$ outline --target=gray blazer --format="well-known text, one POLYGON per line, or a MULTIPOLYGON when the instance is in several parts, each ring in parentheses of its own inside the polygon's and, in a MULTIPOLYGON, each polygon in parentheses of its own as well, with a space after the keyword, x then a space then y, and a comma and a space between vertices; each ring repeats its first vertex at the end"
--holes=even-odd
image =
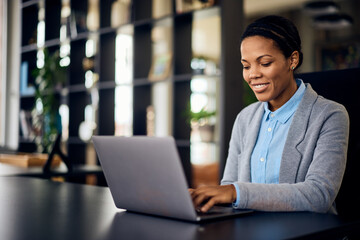
POLYGON ((311 88, 310 84, 306 84, 306 91, 303 98, 296 111, 289 130, 282 156, 279 177, 279 184, 262 184, 250 183, 250 158, 257 138, 264 109, 261 102, 257 102, 245 108, 238 114, 233 127, 228 156, 223 178, 221 182, 222 185, 234 183, 238 184, 240 191, 240 199, 239 208, 244 208, 267 211, 301 211, 326 212, 336 213, 334 201, 341 185, 346 163, 349 129, 349 118, 346 109, 341 105, 320 96, 311 88))

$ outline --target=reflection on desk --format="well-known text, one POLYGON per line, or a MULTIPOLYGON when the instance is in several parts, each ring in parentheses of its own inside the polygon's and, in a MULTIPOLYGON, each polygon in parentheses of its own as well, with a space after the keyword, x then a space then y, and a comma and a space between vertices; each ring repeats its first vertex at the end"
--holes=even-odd
POLYGON ((107 235, 103 239, 111 239, 118 235, 126 238, 124 239, 156 239, 161 240, 172 239, 176 240, 189 239, 259 239, 270 240, 275 239, 295 239, 299 238, 314 239, 341 239, 349 229, 355 227, 346 224, 333 215, 303 212, 293 213, 275 213, 255 212, 257 213, 230 219, 210 222, 203 224, 196 224, 175 220, 128 212, 121 212, 116 214, 107 235))
POLYGON ((0 177, 0 240, 33 239, 41 240, 62 239, 102 239, 101 236, 108 228, 113 221, 114 215, 118 211, 114 205, 108 188, 83 185, 79 184, 53 182, 48 180, 34 178, 20 177, 0 177))
POLYGON ((178 240, 189 239, 195 239, 197 232, 201 228, 199 225, 188 222, 165 218, 127 212, 120 212, 115 215, 112 223, 107 235, 103 237, 106 239, 111 239, 112 237, 119 236, 125 237, 125 239, 155 239, 159 240, 164 239, 178 240))
POLYGON ((197 224, 175 220, 127 212, 115 208, 109 188, 67 183, 59 183, 41 179, 21 177, 0 177, 0 239, 84 239, 88 240, 111 239, 267 239, 309 238, 316 239, 339 239, 350 231, 357 230, 359 223, 349 223, 343 221, 335 215, 300 212, 296 213, 277 213, 255 212, 249 215, 201 224, 197 224))

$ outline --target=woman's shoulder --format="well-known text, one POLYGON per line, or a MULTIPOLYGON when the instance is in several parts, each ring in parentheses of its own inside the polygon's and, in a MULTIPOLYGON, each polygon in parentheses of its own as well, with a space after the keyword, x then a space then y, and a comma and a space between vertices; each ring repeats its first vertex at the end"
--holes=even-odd
MULTIPOLYGON (((313 112, 318 112, 318 113, 322 112, 322 113, 326 112, 330 113, 336 111, 342 112, 343 113, 347 115, 347 111, 344 105, 330 99, 328 99, 322 96, 317 94, 312 88, 310 84, 307 84, 307 91, 304 97, 309 99, 313 98, 314 100, 313 104, 312 105, 313 112)), ((308 104, 313 101, 311 99, 310 102, 309 102, 305 100, 303 103, 308 104)))
POLYGON ((253 103, 242 109, 238 114, 235 120, 235 125, 240 128, 246 128, 250 125, 251 125, 259 119, 260 119, 263 114, 264 110, 264 108, 262 102, 258 102, 260 101, 253 103))
POLYGON ((336 112, 340 112, 347 115, 348 114, 346 109, 345 106, 337 102, 326 98, 320 95, 319 95, 314 105, 314 110, 317 111, 326 112, 330 114, 336 112))
POLYGON ((315 102, 314 103, 310 113, 310 117, 312 123, 315 124, 320 124, 326 121, 327 122, 334 126, 334 124, 339 127, 342 126, 348 127, 350 119, 347 111, 345 107, 341 104, 335 101, 326 98, 320 95, 318 95, 315 102))
POLYGON ((264 110, 262 103, 258 101, 249 105, 244 108, 238 113, 233 126, 233 132, 236 136, 240 136, 251 129, 249 127, 254 125, 254 123, 256 124, 263 114, 264 110))
POLYGON ((256 114, 257 111, 262 110, 263 110, 263 106, 262 102, 258 101, 247 106, 240 111, 238 115, 238 118, 252 118, 254 114, 256 114))

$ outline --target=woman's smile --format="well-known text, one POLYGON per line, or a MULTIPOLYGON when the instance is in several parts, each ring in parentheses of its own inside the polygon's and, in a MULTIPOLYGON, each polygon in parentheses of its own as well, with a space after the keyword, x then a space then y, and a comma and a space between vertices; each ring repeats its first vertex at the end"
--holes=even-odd
POLYGON ((268 87, 270 83, 257 83, 255 84, 250 84, 252 89, 253 89, 254 92, 259 93, 264 92, 268 87))

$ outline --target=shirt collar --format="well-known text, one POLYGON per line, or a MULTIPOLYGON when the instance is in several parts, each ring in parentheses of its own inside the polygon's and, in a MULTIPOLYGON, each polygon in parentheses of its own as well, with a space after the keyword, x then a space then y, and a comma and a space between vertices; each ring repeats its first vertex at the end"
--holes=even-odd
POLYGON ((264 106, 266 119, 267 120, 271 119, 280 121, 282 124, 286 123, 296 110, 305 92, 306 87, 302 80, 300 79, 296 79, 296 81, 298 88, 294 95, 282 106, 274 112, 271 112, 268 105, 268 102, 264 102, 264 106))

